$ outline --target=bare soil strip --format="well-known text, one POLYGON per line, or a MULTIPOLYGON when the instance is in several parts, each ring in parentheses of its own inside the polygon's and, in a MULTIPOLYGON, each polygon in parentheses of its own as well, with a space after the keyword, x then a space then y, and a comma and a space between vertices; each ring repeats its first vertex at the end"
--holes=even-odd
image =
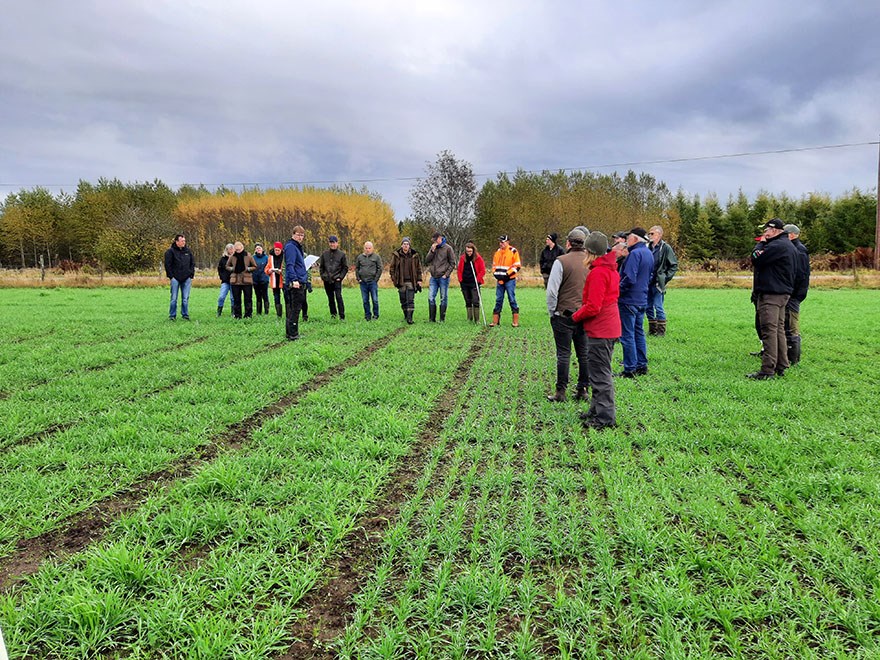
MULTIPOLYGON (((203 465, 215 459, 221 452, 240 448, 249 440, 253 431, 263 425, 268 419, 282 414, 308 393, 321 387, 348 369, 369 358, 371 354, 385 346, 405 328, 399 328, 369 345, 343 362, 312 378, 295 391, 264 407, 243 420, 219 433, 194 454, 182 457, 165 469, 146 476, 127 487, 125 491, 95 503, 85 510, 60 523, 59 527, 35 537, 20 540, 13 554, 0 560, 0 591, 8 591, 23 579, 34 574, 49 557, 60 559, 81 551, 88 545, 102 540, 109 526, 117 519, 141 505, 153 493, 167 488, 176 481, 189 477, 203 465)), ((289 345, 289 341, 266 346, 268 350, 289 345)))
MULTIPOLYGON (((286 652, 278 656, 278 660, 335 658, 334 654, 328 650, 329 644, 343 633, 354 612, 353 597, 364 582, 364 576, 372 571, 379 559, 384 534, 398 516, 401 504, 412 495, 415 484, 421 474, 426 460, 453 410, 459 389, 449 388, 440 398, 429 415, 417 442, 413 443, 411 453, 404 457, 395 471, 390 475, 387 489, 377 498, 375 508, 362 516, 355 529, 342 542, 338 556, 324 571, 332 578, 308 593, 300 604, 307 614, 292 627, 291 634, 296 640, 286 652)), ((486 346, 482 334, 478 334, 473 341, 467 355, 459 365, 452 379, 452 383, 461 383, 467 376, 474 361, 486 346)))

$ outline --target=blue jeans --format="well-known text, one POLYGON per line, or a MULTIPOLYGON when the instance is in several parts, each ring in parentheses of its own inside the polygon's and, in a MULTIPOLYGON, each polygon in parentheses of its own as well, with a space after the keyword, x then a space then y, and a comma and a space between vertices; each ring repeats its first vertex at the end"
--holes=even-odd
POLYGON ((218 307, 223 307, 226 299, 228 295, 231 295, 232 288, 231 284, 225 282, 221 282, 220 292, 217 304, 218 307))
POLYGON ((637 368, 647 367, 648 362, 647 355, 647 346, 643 327, 645 312, 645 307, 620 303, 619 310, 621 325, 621 343, 623 350, 623 372, 634 372, 637 368))
POLYGON ((429 305, 435 305, 436 296, 439 288, 441 299, 440 306, 447 306, 448 302, 448 298, 449 278, 437 277, 432 276, 429 280, 429 305))
POLYGON ((518 313, 519 311, 515 295, 516 280, 512 279, 505 282, 498 281, 496 287, 496 302, 493 311, 494 314, 499 314, 502 310, 505 293, 506 293, 512 312, 518 313))
POLYGON ((179 291, 181 294, 181 314, 184 319, 189 319, 188 307, 189 296, 193 278, 189 278, 181 284, 176 278, 171 278, 171 294, 169 316, 171 319, 175 319, 177 315, 177 304, 179 291))
POLYGON ((657 320, 666 320, 666 315, 664 307, 664 293, 658 290, 657 285, 651 285, 648 291, 648 298, 646 316, 650 321, 657 320))
POLYGON ((370 305, 370 301, 372 301, 372 318, 379 318, 378 291, 378 282, 375 281, 369 282, 360 281, 360 286, 365 316, 367 320, 371 320, 370 305))

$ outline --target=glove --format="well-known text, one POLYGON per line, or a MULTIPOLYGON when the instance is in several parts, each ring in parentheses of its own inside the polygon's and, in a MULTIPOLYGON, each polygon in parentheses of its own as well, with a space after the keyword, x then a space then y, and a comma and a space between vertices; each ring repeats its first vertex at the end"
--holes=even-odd
POLYGON ((417 283, 415 289, 417 293, 421 293, 422 291, 422 287, 420 283, 417 283))

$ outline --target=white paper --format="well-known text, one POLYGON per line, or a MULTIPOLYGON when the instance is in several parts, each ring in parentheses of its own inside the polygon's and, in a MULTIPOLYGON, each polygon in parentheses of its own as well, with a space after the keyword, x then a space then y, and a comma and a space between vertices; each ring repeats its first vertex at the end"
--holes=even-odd
POLYGON ((320 256, 312 255, 308 255, 304 259, 305 263, 305 267, 308 271, 318 260, 320 256))

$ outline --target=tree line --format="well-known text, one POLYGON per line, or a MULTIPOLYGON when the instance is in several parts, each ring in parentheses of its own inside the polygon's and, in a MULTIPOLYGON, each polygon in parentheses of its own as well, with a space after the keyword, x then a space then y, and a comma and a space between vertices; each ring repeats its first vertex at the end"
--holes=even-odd
POLYGON ((339 236, 342 249, 357 252, 365 240, 372 240, 386 259, 405 235, 419 251, 426 249, 435 230, 443 233, 458 252, 472 239, 485 254, 493 253, 499 234, 508 234, 527 265, 537 263, 547 233, 558 233, 561 242, 572 227, 580 225, 609 234, 636 226, 663 225, 665 237, 686 260, 739 259, 749 254, 764 222, 773 216, 798 225, 810 253, 847 253, 858 247, 874 247, 876 195, 856 188, 836 198, 815 192, 798 198, 761 191, 752 201, 741 191, 723 203, 713 193, 702 198, 680 190, 672 195, 665 183, 646 173, 607 174, 556 171, 501 173, 478 188, 471 164, 445 151, 426 165, 426 175, 414 184, 409 199, 413 215, 396 224, 392 209, 377 193, 352 187, 229 190, 185 185, 174 191, 161 181, 124 183, 116 179, 79 183, 75 192, 54 195, 41 187, 9 194, 0 207, 0 267, 55 266, 59 260, 86 263, 123 273, 157 268, 175 232, 185 233, 201 268, 211 268, 229 240, 270 243, 288 238, 293 224, 304 225, 317 250, 331 233, 339 236))

